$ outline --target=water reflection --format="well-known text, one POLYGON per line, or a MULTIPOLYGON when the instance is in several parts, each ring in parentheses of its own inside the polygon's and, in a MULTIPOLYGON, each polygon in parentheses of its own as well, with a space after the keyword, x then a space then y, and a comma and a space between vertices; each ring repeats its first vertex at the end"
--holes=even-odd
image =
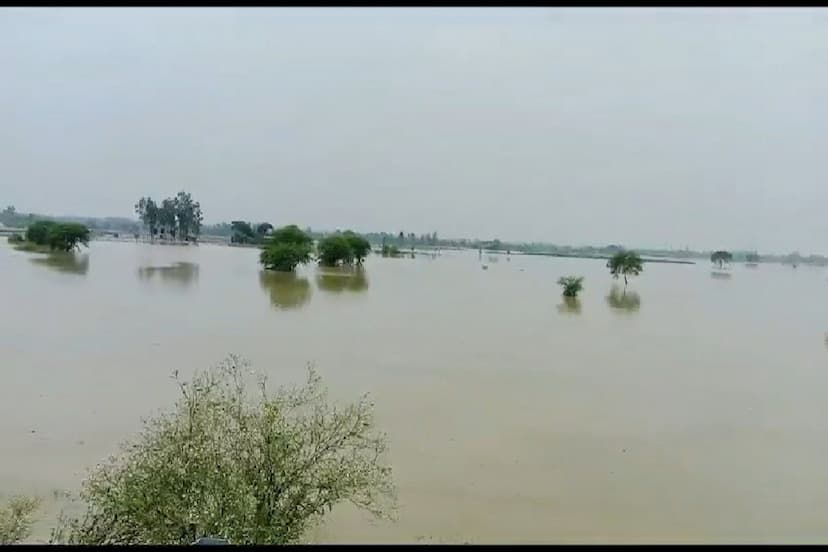
POLYGON ((73 253, 53 253, 43 257, 35 257, 30 259, 32 263, 43 265, 60 272, 84 275, 88 272, 89 266, 89 254, 78 255, 73 253))
POLYGON ((607 303, 611 308, 629 312, 638 311, 640 307, 640 296, 635 291, 626 290, 622 287, 614 284, 606 298, 607 303))
POLYGON ((275 309, 286 310, 300 308, 309 302, 311 295, 311 287, 307 278, 299 277, 294 273, 278 272, 264 270, 259 272, 259 282, 262 290, 268 292, 271 304, 275 309))
POLYGON ((732 274, 728 272, 720 271, 711 271, 711 278, 716 279, 724 279, 726 280, 731 278, 732 274))
POLYGON ((568 297, 564 296, 562 303, 558 304, 557 307, 558 311, 563 314, 581 314, 581 305, 580 300, 576 297, 568 297))
POLYGON ((354 268, 340 268, 336 269, 328 268, 318 271, 316 277, 317 286, 323 290, 338 293, 346 291, 361 292, 367 290, 369 283, 364 270, 361 266, 354 268))
POLYGON ((151 281, 157 277, 162 281, 179 285, 185 287, 189 286, 198 280, 199 268, 198 264, 185 262, 177 262, 172 265, 166 266, 150 266, 138 268, 138 278, 144 281, 151 281))

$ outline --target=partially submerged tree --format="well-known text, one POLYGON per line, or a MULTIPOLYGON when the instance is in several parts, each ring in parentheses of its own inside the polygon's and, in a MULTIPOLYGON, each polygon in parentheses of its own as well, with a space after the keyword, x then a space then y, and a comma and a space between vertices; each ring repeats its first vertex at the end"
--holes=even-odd
POLYGON ((730 252, 722 250, 716 251, 711 254, 710 259, 712 263, 718 265, 719 268, 723 268, 725 264, 729 264, 732 260, 733 256, 730 252))
POLYGON ((342 234, 333 234, 326 237, 319 241, 317 248, 320 265, 332 267, 341 264, 351 264, 355 257, 348 240, 342 234))
POLYGON ((174 410, 146 421, 139 436, 123 446, 120 453, 99 465, 82 486, 81 496, 87 507, 81 518, 65 519, 53 534, 53 541, 86 544, 188 544, 203 536, 226 538, 233 544, 294 544, 336 504, 346 501, 379 517, 390 517, 395 502, 390 468, 384 462, 387 439, 374 431, 372 404, 366 397, 342 408, 330 405, 318 375, 310 366, 306 385, 298 389, 280 389, 271 394, 263 376, 252 394, 246 379, 250 373, 246 364, 233 355, 215 369, 197 373, 189 383, 178 380, 181 394, 174 410))
POLYGON ((563 295, 566 297, 577 297, 578 293, 582 290, 584 277, 572 276, 565 276, 567 277, 562 277, 558 280, 558 284, 563 287, 563 295))
POLYGON ((47 246, 52 250, 68 252, 80 247, 80 245, 88 246, 90 235, 90 231, 85 225, 78 223, 64 223, 47 220, 40 220, 33 223, 27 228, 25 236, 27 241, 42 246, 47 246))
POLYGON ((625 287, 627 286, 629 276, 638 276, 643 270, 643 263, 641 257, 634 251, 623 250, 617 252, 608 260, 607 265, 613 278, 618 279, 619 276, 623 276, 625 287))
POLYGON ((313 239, 295 225, 288 225, 274 231, 271 235, 260 255, 260 262, 266 269, 287 272, 293 271, 298 264, 304 264, 310 261, 313 239))
POLYGON ((351 248, 353 259, 358 264, 362 264, 366 256, 370 253, 371 247, 369 241, 362 236, 350 230, 343 232, 343 236, 346 240, 351 248))

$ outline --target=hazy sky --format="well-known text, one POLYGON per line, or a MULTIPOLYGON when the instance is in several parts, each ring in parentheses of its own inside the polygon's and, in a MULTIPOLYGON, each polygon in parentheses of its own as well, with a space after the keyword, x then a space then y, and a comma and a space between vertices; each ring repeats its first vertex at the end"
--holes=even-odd
POLYGON ((442 236, 538 240, 558 243, 709 248, 757 248, 764 251, 828 252, 828 12, 824 9, 500 9, 391 8, 307 9, 82 9, 0 9, 0 203, 42 213, 130 216, 136 198, 148 194, 159 199, 185 188, 201 203, 207 222, 240 219, 332 229, 438 232, 442 236))

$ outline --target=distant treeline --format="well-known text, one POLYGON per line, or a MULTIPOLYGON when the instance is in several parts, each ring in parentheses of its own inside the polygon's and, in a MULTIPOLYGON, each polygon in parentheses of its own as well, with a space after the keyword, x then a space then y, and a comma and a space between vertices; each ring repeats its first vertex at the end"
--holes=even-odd
MULTIPOLYGON (((496 251, 522 253, 545 253, 584 256, 610 256, 624 248, 620 245, 592 246, 570 246, 539 242, 507 242, 496 239, 489 240, 475 239, 448 239, 438 237, 437 232, 416 235, 412 232, 398 231, 394 232, 372 232, 361 234, 376 248, 395 246, 401 250, 412 248, 437 247, 482 249, 488 251, 496 251)), ((25 227, 36 219, 44 219, 84 223, 94 232, 111 231, 129 234, 141 231, 141 225, 138 221, 122 218, 52 217, 40 215, 17 213, 12 206, 0 212, 0 223, 14 227, 25 227)), ((828 265, 828 257, 815 254, 803 255, 795 251, 787 254, 775 255, 733 250, 733 262, 774 262, 828 265)), ((709 259, 713 251, 689 250, 647 249, 635 248, 643 257, 668 257, 678 259, 709 259)), ((200 235, 230 239, 239 228, 228 222, 202 226, 200 235)), ((335 231, 319 231, 307 227, 303 230, 314 239, 318 240, 335 233, 335 231)), ((263 224, 273 225, 271 221, 247 222, 256 235, 263 224)))

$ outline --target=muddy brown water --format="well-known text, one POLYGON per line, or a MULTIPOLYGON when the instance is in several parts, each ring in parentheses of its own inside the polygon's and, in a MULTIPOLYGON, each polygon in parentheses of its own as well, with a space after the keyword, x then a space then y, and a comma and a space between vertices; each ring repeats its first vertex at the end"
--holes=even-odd
POLYGON ((256 250, 208 245, 188 247, 95 241, 82 255, 60 260, 14 250, 0 240, 0 270, 3 286, 0 320, 0 494, 35 493, 45 500, 31 540, 45 540, 68 491, 76 491, 86 469, 105 457, 140 427, 140 418, 172 404, 177 391, 169 375, 215 364, 233 351, 278 382, 300 382, 307 362, 314 362, 336 399, 351 399, 370 391, 376 402, 378 426, 389 434, 399 508, 396 522, 377 522, 347 506, 339 507, 308 538, 318 542, 827 542, 828 536, 828 286, 825 269, 762 264, 756 268, 734 267, 727 279, 713 275, 709 265, 648 264, 625 292, 614 287, 603 260, 503 256, 483 270, 477 252, 444 251, 441 256, 392 259, 371 256, 359 281, 305 266, 295 278, 260 273, 256 250), (556 280, 569 274, 586 276, 578 303, 563 301, 556 280))

